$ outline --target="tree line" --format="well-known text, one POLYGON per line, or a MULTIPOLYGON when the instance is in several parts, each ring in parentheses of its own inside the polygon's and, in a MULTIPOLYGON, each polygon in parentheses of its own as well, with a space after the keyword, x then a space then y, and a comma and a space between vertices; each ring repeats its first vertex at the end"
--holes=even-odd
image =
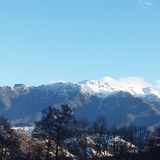
POLYGON ((59 106, 51 106, 47 109, 42 112, 41 120, 34 123, 34 128, 31 134, 27 133, 22 130, 18 130, 14 129, 12 125, 5 118, 0 118, 0 160, 158 160, 160 153, 160 128, 156 128, 151 130, 143 126, 137 126, 133 125, 120 127, 112 126, 114 127, 109 127, 106 117, 102 115, 98 117, 94 122, 90 122, 84 119, 80 119, 76 118, 72 109, 72 108, 67 105, 61 105, 59 106))

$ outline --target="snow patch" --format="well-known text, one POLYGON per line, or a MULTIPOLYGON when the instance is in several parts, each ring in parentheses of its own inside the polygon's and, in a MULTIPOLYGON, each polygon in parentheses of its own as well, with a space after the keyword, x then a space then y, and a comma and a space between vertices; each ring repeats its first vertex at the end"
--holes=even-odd
POLYGON ((153 94, 160 98, 160 89, 159 89, 153 85, 147 82, 142 78, 141 77, 137 77, 133 76, 134 77, 126 77, 118 79, 114 79, 110 77, 105 77, 100 80, 91 80, 83 81, 83 83, 79 83, 79 85, 81 85, 83 89, 91 94, 99 94, 106 95, 106 96, 112 93, 117 92, 124 91, 122 92, 127 92, 133 95, 137 96, 141 96, 153 94))

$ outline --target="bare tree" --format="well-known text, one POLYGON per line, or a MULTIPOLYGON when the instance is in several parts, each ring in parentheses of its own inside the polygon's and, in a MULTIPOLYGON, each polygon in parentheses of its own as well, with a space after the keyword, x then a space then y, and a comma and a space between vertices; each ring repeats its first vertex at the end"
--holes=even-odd
POLYGON ((0 159, 2 160, 11 159, 15 159, 19 156, 20 150, 18 138, 16 135, 16 134, 7 120, 3 118, 0 118, 0 159))
POLYGON ((67 105, 60 105, 62 106, 58 106, 50 107, 42 113, 42 118, 40 122, 36 123, 35 128, 33 132, 33 137, 38 139, 41 141, 46 141, 46 159, 49 160, 50 158, 51 153, 53 154, 54 152, 55 156, 55 160, 58 160, 59 158, 60 147, 62 147, 64 143, 63 144, 63 140, 67 138, 69 130, 70 123, 72 122, 73 118, 73 113, 71 108, 67 105))
POLYGON ((76 152, 77 157, 82 160, 86 160, 91 159, 91 154, 92 154, 89 150, 89 139, 88 141, 89 137, 88 138, 89 133, 88 135, 89 129, 89 123, 88 121, 83 119, 84 120, 79 119, 77 121, 76 119, 75 125, 75 129, 76 141, 75 146, 77 151, 76 152))
POLYGON ((105 116, 99 116, 95 121, 93 125, 93 129, 94 139, 95 144, 94 147, 96 151, 96 155, 95 155, 96 157, 107 158, 108 149, 109 133, 108 129, 107 128, 107 121, 105 116))

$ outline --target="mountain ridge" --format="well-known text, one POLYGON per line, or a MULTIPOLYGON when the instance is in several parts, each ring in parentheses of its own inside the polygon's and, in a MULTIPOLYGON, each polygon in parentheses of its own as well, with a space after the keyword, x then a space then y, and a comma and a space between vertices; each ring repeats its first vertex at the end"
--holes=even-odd
POLYGON ((3 87, 0 87, 0 116, 4 116, 14 121, 37 121, 40 117, 40 112, 47 107, 51 105, 67 104, 74 108, 76 114, 80 118, 86 118, 91 121, 95 119, 98 116, 103 114, 107 117, 110 124, 124 125, 135 124, 140 124, 148 126, 152 126, 159 125, 160 119, 160 98, 155 94, 153 94, 153 90, 159 93, 158 89, 154 89, 150 84, 144 83, 142 80, 139 85, 138 85, 136 81, 136 85, 129 79, 118 82, 117 86, 112 82, 117 82, 116 80, 106 78, 100 81, 89 80, 77 83, 63 82, 54 83, 47 85, 43 85, 35 87, 34 86, 28 87, 23 84, 17 84, 12 87, 7 86, 3 87), (151 92, 143 92, 143 95, 139 91, 143 91, 143 89, 149 87, 151 92), (132 90, 127 90, 132 86, 136 87, 134 89, 138 86, 138 91, 135 93, 132 87, 132 90), (123 89, 119 87, 128 86, 123 89), (94 89, 93 86, 99 88, 94 89), (128 80, 130 82, 126 83, 128 80))
POLYGON ((89 80, 91 79, 81 81, 76 83, 61 81, 55 81, 51 83, 46 85, 34 86, 28 86, 24 84, 16 84, 12 87, 8 86, 1 86, 0 89, 5 88, 13 90, 27 90, 30 88, 40 87, 44 86, 49 87, 59 85, 69 84, 74 85, 79 85, 82 89, 84 92, 88 92, 90 94, 94 94, 106 96, 109 94, 116 92, 121 92, 119 91, 127 92, 133 95, 137 96, 150 95, 154 95, 160 98, 160 90, 159 85, 153 84, 146 82, 143 78, 139 77, 131 76, 133 77, 127 77, 116 79, 114 79, 110 77, 105 77, 99 80, 89 80))

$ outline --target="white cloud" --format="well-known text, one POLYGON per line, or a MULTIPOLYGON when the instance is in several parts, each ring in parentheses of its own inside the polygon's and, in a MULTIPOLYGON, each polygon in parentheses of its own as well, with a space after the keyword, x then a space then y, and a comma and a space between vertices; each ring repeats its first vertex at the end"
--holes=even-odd
POLYGON ((115 85, 117 86, 117 84, 120 88, 125 86, 126 87, 138 87, 142 88, 140 87, 144 88, 147 87, 151 87, 151 84, 147 82, 141 77, 133 76, 129 76, 131 77, 123 77, 119 79, 114 79, 110 77, 106 77, 102 79, 105 81, 110 82, 115 85))
POLYGON ((67 83, 63 80, 51 80, 50 79, 49 84, 62 83, 67 83))
POLYGON ((153 6, 153 0, 138 0, 137 4, 141 7, 145 9, 147 9, 153 6))
POLYGON ((127 83, 128 87, 131 86, 146 87, 148 87, 152 85, 147 82, 141 77, 131 76, 133 77, 130 77, 120 78, 120 81, 121 83, 126 85, 127 83))
POLYGON ((159 80, 155 83, 160 84, 160 80, 159 80))
POLYGON ((159 89, 160 87, 160 80, 156 81, 156 85, 159 89))

